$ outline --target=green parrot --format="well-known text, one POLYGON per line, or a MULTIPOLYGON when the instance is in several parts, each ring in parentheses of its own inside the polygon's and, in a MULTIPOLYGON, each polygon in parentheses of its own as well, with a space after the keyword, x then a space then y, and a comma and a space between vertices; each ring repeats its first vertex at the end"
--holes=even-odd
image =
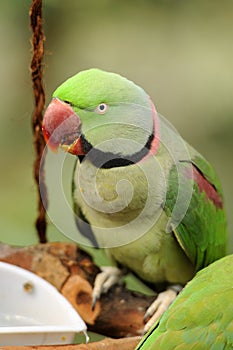
POLYGON ((162 317, 159 323, 155 324, 143 338, 135 350, 152 350, 156 349, 163 350, 189 350, 193 349, 198 350, 228 350, 233 349, 233 281, 233 255, 229 255, 211 264, 207 267, 198 272, 196 276, 187 284, 180 294, 162 317))
POLYGON ((159 293, 154 302, 145 313, 145 320, 150 319, 145 327, 145 332, 162 315, 183 287, 194 275, 197 271, 225 255, 227 235, 225 214, 220 183, 212 167, 199 153, 186 143, 165 118, 158 114, 152 101, 147 93, 133 82, 117 74, 95 69, 91 69, 81 72, 70 78, 56 89, 44 116, 42 128, 45 139, 51 149, 55 150, 59 147, 77 157, 74 171, 72 188, 76 223, 79 231, 92 242, 93 246, 105 249, 114 266, 102 267, 102 271, 96 278, 93 293, 93 306, 103 293, 108 291, 113 284, 118 283, 125 271, 130 270, 142 280, 151 285, 159 293))

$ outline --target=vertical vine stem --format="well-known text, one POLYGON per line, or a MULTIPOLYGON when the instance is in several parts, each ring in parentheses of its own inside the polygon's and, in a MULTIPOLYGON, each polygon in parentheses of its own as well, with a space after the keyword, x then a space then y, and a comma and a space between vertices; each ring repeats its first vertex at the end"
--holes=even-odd
POLYGON ((42 63, 44 51, 44 45, 45 37, 42 28, 42 0, 33 0, 29 11, 31 28, 33 33, 32 36, 32 49, 33 51, 31 63, 31 75, 34 97, 35 107, 33 112, 32 121, 33 138, 35 151, 34 172, 34 176, 37 188, 38 198, 38 215, 35 224, 39 238, 40 243, 44 243, 47 241, 46 236, 46 229, 47 225, 46 220, 47 198, 47 191, 45 182, 44 163, 44 158, 43 153, 45 150, 45 142, 43 137, 41 128, 42 124, 43 112, 45 104, 45 95, 42 82, 43 72, 42 67, 42 63))

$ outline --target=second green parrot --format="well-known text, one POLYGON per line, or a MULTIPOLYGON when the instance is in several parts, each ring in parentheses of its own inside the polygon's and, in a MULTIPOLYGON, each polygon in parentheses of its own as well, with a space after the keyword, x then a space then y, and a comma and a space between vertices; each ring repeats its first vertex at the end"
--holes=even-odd
POLYGON ((221 187, 217 176, 212 167, 198 152, 188 145, 168 122, 158 114, 152 101, 147 93, 133 82, 117 74, 95 69, 90 69, 79 73, 70 78, 58 87, 53 94, 53 98, 46 111, 43 122, 43 131, 45 139, 49 146, 55 150, 59 147, 75 156, 77 160, 73 174, 73 196, 75 217, 79 231, 91 240, 94 246, 104 248, 116 266, 103 267, 95 282, 93 294, 93 306, 103 292, 107 292, 112 285, 117 282, 122 275, 121 267, 131 270, 143 281, 152 285, 160 293, 145 315, 146 320, 152 316, 145 330, 164 312, 182 288, 194 275, 197 271, 225 255, 226 249, 226 222, 221 187))
POLYGON ((199 272, 186 286, 174 302, 162 317, 159 324, 155 324, 145 336, 135 350, 208 350, 233 350, 233 288, 233 255, 229 255, 213 263, 199 272))

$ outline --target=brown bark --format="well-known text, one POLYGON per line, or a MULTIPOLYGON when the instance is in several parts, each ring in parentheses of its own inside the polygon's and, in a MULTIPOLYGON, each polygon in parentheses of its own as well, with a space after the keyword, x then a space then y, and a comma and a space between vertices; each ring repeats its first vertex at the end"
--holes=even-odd
MULTIPOLYGON (((114 338, 130 337, 140 335, 144 325, 143 318, 146 308, 150 305, 154 298, 127 290, 124 285, 112 287, 112 289, 98 301, 94 310, 91 309, 92 299, 92 289, 96 274, 99 272, 99 268, 93 263, 91 256, 81 249, 76 244, 70 243, 47 243, 33 246, 23 247, 15 247, 4 244, 0 244, 0 260, 16 265, 31 271, 42 277, 52 284, 68 299, 84 320, 88 326, 88 330, 114 338)), ((89 347, 93 345, 82 345, 82 347, 61 348, 65 350, 70 349, 105 349, 102 341, 96 348, 89 347)), ((115 349, 115 342, 111 340, 113 347, 108 349, 115 349)), ((121 342, 119 349, 124 349, 121 342)), ((127 342, 123 338, 122 343, 127 342)))
POLYGON ((38 215, 35 224, 37 230, 39 241, 44 244, 47 240, 46 235, 47 222, 46 219, 47 197, 47 191, 45 181, 44 165, 45 161, 45 141, 42 132, 42 125, 43 113, 45 102, 45 96, 42 79, 43 75, 43 66, 44 44, 45 38, 42 27, 42 0, 33 0, 29 11, 31 28, 33 32, 31 42, 33 52, 31 62, 31 75, 35 106, 32 117, 32 122, 33 140, 35 152, 35 159, 33 168, 38 198, 38 215))
MULTIPOLYGON (((136 346, 140 340, 140 337, 130 337, 132 338, 117 339, 119 340, 114 339, 106 338, 98 342, 91 343, 87 344, 73 345, 51 346, 20 346, 20 350, 133 350, 136 346)), ((8 350, 19 350, 19 347, 15 346, 8 347, 1 347, 1 349, 8 350)))

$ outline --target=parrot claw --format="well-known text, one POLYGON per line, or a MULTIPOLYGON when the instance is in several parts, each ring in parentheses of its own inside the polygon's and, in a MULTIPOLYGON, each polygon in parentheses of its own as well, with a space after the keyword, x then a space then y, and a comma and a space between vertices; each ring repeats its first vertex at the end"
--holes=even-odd
POLYGON ((178 294, 182 289, 182 286, 178 285, 173 285, 175 286, 169 286, 168 289, 158 294, 157 298, 155 300, 150 306, 147 310, 144 316, 144 320, 146 323, 143 332, 146 333, 163 314, 168 308, 170 305, 175 299, 178 294))
POLYGON ((91 310, 94 311, 96 303, 98 299, 95 295, 92 294, 92 301, 91 310))
POLYGON ((103 266, 105 267, 101 267, 101 271, 96 277, 92 294, 92 310, 94 310, 97 300, 99 300, 101 296, 101 294, 108 292, 111 287, 116 284, 118 284, 123 274, 122 270, 116 267, 110 266, 103 266))

